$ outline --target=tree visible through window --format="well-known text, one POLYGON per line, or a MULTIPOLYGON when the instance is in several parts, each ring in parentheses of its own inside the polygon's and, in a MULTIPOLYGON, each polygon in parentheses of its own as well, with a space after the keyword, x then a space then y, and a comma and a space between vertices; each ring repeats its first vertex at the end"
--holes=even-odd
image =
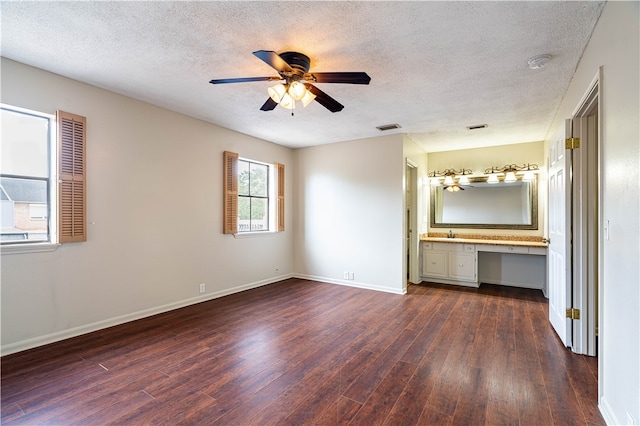
POLYGON ((267 165, 246 160, 238 159, 238 232, 263 231, 269 231, 269 166, 267 165))

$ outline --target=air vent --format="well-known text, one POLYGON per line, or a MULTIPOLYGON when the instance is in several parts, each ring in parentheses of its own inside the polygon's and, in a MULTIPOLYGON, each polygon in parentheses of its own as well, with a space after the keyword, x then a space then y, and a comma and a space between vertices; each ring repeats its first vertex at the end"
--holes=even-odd
POLYGON ((376 128, 381 131, 386 131, 394 129, 399 129, 401 126, 398 124, 387 124, 389 125, 385 125, 377 126, 376 128))
POLYGON ((485 128, 489 127, 488 126, 487 124, 481 124, 477 125, 467 126, 467 129, 470 130, 475 130, 485 128))

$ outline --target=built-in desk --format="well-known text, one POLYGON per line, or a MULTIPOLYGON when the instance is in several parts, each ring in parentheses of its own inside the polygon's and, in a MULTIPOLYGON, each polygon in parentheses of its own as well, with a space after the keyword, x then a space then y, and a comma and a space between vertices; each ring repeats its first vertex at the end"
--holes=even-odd
POLYGON ((546 264, 547 244, 542 242, 480 239, 423 237, 421 253, 421 275, 424 280, 433 282, 477 287, 482 283, 495 284, 540 289, 546 294, 546 264))

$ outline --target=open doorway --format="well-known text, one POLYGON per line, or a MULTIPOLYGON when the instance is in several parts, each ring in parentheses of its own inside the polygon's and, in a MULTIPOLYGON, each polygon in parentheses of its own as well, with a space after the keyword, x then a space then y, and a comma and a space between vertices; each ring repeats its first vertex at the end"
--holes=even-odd
POLYGON ((418 223, 418 171, 417 164, 408 159, 406 160, 405 181, 405 251, 403 261, 405 265, 406 276, 404 278, 404 287, 405 292, 408 283, 419 283, 419 246, 418 223))

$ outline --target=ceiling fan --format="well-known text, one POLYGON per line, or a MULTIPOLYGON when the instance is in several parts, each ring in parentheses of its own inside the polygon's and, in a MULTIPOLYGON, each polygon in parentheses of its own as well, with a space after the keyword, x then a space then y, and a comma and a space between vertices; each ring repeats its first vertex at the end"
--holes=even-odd
POLYGON ((278 84, 268 89, 270 96, 260 109, 264 111, 271 111, 278 105, 291 110, 295 109, 295 101, 301 101, 306 107, 313 99, 332 112, 340 112, 344 106, 311 83, 369 84, 371 78, 364 72, 309 72, 310 60, 308 56, 298 52, 284 52, 279 54, 273 51, 260 50, 252 53, 257 57, 269 65, 277 71, 280 76, 218 79, 211 80, 210 84, 220 84, 262 81, 275 81, 284 80, 285 84, 278 84))

